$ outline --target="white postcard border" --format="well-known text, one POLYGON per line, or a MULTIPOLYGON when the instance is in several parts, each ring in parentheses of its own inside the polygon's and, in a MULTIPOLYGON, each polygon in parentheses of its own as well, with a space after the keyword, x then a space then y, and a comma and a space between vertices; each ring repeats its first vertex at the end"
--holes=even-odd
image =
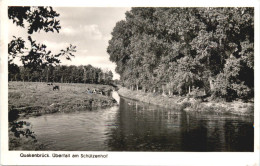
POLYGON ((259 30, 259 1, 228 0, 214 1, 207 0, 193 1, 189 0, 173 1, 167 0, 153 1, 137 0, 128 1, 112 0, 105 0, 85 1, 75 0, 71 1, 53 0, 42 1, 38 0, 3 0, 1 3, 1 55, 0 64, 1 98, 0 102, 1 114, 1 164, 6 165, 201 165, 237 165, 259 165, 259 117, 260 103, 258 102, 260 99, 260 89, 258 84, 260 81, 259 73, 260 69, 259 58, 259 35, 260 37, 259 30), (231 153, 221 152, 211 152, 207 153, 201 152, 138 152, 94 152, 58 151, 8 151, 8 121, 7 117, 8 111, 8 93, 7 46, 8 41, 7 6, 42 6, 40 5, 61 7, 65 6, 69 7, 83 7, 81 6, 90 7, 128 7, 132 6, 147 7, 166 7, 164 6, 181 7, 187 6, 194 7, 224 7, 222 6, 238 7, 242 6, 247 7, 255 7, 255 88, 255 114, 254 125, 255 129, 254 146, 254 152, 235 152, 231 153), (49 154, 51 157, 53 153, 60 154, 70 154, 71 156, 74 154, 82 155, 90 154, 97 155, 101 154, 105 155, 108 154, 107 158, 74 158, 34 157, 19 157, 23 154, 49 154))

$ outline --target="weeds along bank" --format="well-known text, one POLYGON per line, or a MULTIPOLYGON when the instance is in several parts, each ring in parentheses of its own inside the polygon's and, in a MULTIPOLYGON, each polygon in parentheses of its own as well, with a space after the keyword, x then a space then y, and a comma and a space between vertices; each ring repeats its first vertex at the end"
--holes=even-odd
POLYGON ((254 104, 252 103, 245 103, 240 101, 228 102, 221 102, 213 101, 203 102, 199 99, 177 96, 167 97, 169 96, 163 96, 159 94, 150 93, 146 93, 141 91, 133 91, 126 88, 119 88, 118 92, 120 96, 140 101, 169 108, 172 108, 188 112, 208 113, 227 114, 238 115, 249 116, 253 116, 254 114, 254 104))
POLYGON ((39 116, 45 114, 64 112, 82 111, 91 110, 113 106, 117 104, 115 100, 111 96, 112 87, 107 85, 85 84, 64 84, 60 83, 54 84, 59 86, 59 90, 57 89, 53 90, 53 86, 46 83, 32 82, 9 82, 8 97, 8 108, 9 130, 9 150, 39 150, 44 149, 44 145, 40 144, 32 131, 26 129, 27 123, 19 120, 21 118, 33 116, 39 116), (90 93, 89 90, 102 90, 105 94, 98 94, 90 93))

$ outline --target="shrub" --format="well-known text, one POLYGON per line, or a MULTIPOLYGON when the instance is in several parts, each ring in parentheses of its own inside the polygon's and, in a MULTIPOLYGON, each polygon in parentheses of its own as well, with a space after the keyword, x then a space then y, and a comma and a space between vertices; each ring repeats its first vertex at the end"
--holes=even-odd
POLYGON ((191 103, 186 101, 182 103, 181 106, 181 110, 182 110, 188 107, 191 107, 191 103))
POLYGON ((19 111, 18 110, 13 108, 13 107, 10 106, 9 108, 8 115, 8 121, 11 122, 16 121, 14 120, 18 119, 19 115, 19 111))

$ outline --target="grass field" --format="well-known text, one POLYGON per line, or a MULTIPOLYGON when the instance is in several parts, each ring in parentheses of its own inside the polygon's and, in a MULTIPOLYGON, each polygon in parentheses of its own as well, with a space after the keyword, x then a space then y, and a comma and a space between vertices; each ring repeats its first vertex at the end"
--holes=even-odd
POLYGON ((59 85, 60 90, 53 90, 52 86, 48 86, 47 83, 31 82, 9 82, 8 102, 9 106, 9 111, 14 110, 20 114, 25 116, 32 115, 40 115, 46 113, 63 112, 67 112, 83 110, 89 110, 98 108, 102 108, 110 106, 115 105, 115 100, 110 96, 104 96, 106 95, 88 93, 87 89, 97 89, 105 91, 103 92, 108 92, 112 90, 112 87, 107 85, 85 84, 74 84, 58 83, 54 85, 59 85))

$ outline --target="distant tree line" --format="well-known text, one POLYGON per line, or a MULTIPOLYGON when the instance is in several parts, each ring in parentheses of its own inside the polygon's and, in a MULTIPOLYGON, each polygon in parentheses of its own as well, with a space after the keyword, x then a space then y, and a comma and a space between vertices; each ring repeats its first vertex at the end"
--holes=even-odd
POLYGON ((223 98, 229 101, 236 99, 249 99, 253 97, 254 93, 254 9, 246 7, 238 8, 233 8, 224 7, 220 8, 132 8, 126 15, 125 20, 119 21, 114 28, 112 34, 112 38, 107 49, 111 61, 117 63, 116 72, 120 74, 120 78, 123 85, 133 90, 140 89, 144 91, 157 92, 170 95, 174 94, 179 95, 186 95, 196 91, 200 91, 209 96, 223 98))
POLYGON ((50 82, 71 83, 85 83, 106 84, 112 84, 113 74, 112 72, 108 70, 104 71, 99 68, 94 67, 90 65, 84 66, 72 66, 74 65, 68 66, 61 65, 57 66, 48 66, 41 70, 35 70, 33 71, 29 68, 27 68, 23 66, 18 67, 17 65, 14 65, 14 67, 10 68, 8 76, 9 81, 21 81, 42 82, 50 82))
POLYGON ((38 43, 34 40, 32 35, 34 32, 38 32, 42 31, 47 32, 59 32, 61 28, 60 23, 58 19, 59 15, 52 7, 8 7, 8 16, 10 20, 19 27, 27 29, 28 36, 28 40, 23 39, 22 37, 18 37, 14 36, 8 45, 8 81, 22 81, 45 82, 77 83, 87 83, 108 84, 112 84, 113 73, 110 71, 103 71, 99 68, 94 67, 90 65, 84 66, 66 66, 60 65, 62 56, 69 60, 76 55, 73 54, 76 52, 76 46, 70 44, 67 48, 60 50, 59 54, 54 54, 49 50, 45 44, 38 43), (22 66, 18 66, 18 65, 14 63, 15 58, 22 62, 22 66), (26 42, 30 43, 29 44, 29 48, 26 47, 26 42))

